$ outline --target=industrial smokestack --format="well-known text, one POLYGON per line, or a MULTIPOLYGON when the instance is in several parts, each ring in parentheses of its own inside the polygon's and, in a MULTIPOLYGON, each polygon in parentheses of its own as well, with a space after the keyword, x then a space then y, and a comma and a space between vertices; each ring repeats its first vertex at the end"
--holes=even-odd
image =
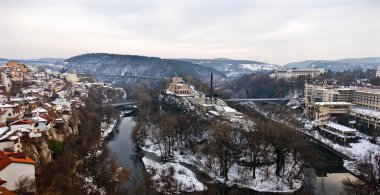
POLYGON ((210 99, 212 104, 213 102, 213 73, 211 72, 210 87, 210 92, 211 90, 210 94, 210 99))

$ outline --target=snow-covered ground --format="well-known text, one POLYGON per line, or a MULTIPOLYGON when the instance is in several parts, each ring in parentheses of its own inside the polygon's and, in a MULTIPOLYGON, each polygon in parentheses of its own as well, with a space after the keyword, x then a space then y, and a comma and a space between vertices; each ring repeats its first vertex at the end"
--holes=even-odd
MULTIPOLYGON (((380 155, 380 146, 376 144, 371 143, 368 136, 361 134, 360 138, 357 143, 349 143, 349 146, 344 146, 337 143, 335 143, 329 139, 326 138, 315 131, 316 132, 308 132, 308 134, 312 135, 312 136, 333 148, 338 151, 348 156, 353 159, 357 160, 361 160, 362 159, 367 155, 369 151, 373 151, 375 155, 380 155)), ((354 161, 345 160, 344 163, 344 167, 354 173, 357 172, 354 161)))
MULTIPOLYGON (((337 151, 342 153, 355 160, 363 159, 364 156, 368 154, 369 151, 373 151, 375 155, 380 155, 380 147, 378 144, 374 144, 369 141, 372 137, 361 133, 358 134, 360 138, 357 143, 349 143, 349 146, 339 145, 341 144, 336 143, 320 134, 318 131, 311 131, 316 127, 316 123, 306 118, 303 114, 299 114, 298 116, 294 115, 295 119, 301 124, 303 124, 303 128, 294 127, 294 128, 314 137, 315 138, 326 144, 337 151)), ((286 124, 290 126, 294 126, 286 121, 267 111, 265 111, 254 104, 246 104, 260 113, 266 117, 281 123, 286 124)), ((353 173, 357 172, 354 161, 344 160, 344 167, 353 173)), ((296 100, 291 100, 287 106, 292 107, 300 104, 296 100)), ((289 113, 288 116, 292 116, 289 113)))
POLYGON ((172 192, 178 193, 181 192, 186 192, 203 191, 207 189, 205 185, 197 180, 195 173, 183 166, 178 163, 170 163, 172 162, 161 163, 157 162, 143 156, 142 160, 149 174, 152 174, 152 178, 158 185, 158 191, 166 191, 165 185, 167 184, 163 181, 165 177, 172 177, 175 183, 174 188, 169 190, 172 192), (170 168, 173 172, 171 173, 170 168))
POLYGON ((112 121, 111 124, 108 124, 104 122, 101 123, 101 136, 104 138, 106 138, 113 130, 118 121, 118 119, 116 119, 112 121))
MULTIPOLYGON (((265 192, 294 192, 302 186, 302 181, 297 179, 292 179, 292 188, 291 185, 284 177, 279 177, 275 176, 275 165, 256 167, 256 179, 252 178, 252 172, 249 168, 237 165, 236 163, 233 164, 228 173, 228 179, 227 181, 222 177, 217 174, 218 170, 214 168, 219 166, 217 165, 212 165, 213 169, 207 168, 207 159, 203 156, 198 154, 193 154, 187 150, 182 154, 178 151, 174 151, 173 159, 170 163, 166 163, 162 164, 156 162, 155 166, 147 165, 143 157, 145 167, 150 168, 157 169, 156 173, 158 173, 169 168, 167 164, 177 167, 181 167, 180 163, 184 163, 189 164, 198 169, 206 173, 216 182, 224 183, 229 186, 237 185, 241 187, 248 188, 258 191, 265 192), (160 164, 162 166, 157 166, 160 164)), ((159 149, 159 147, 152 142, 146 139, 145 143, 146 147, 142 147, 143 150, 156 154, 157 156, 161 156, 159 149)), ((292 161, 287 161, 284 173, 289 172, 291 165, 292 161)), ((156 175, 152 177, 155 181, 159 182, 159 177, 156 175)), ((195 176, 194 172, 193 174, 194 178, 195 176)), ((161 182, 159 185, 162 186, 161 182)), ((191 172, 190 170, 187 171, 191 172)))

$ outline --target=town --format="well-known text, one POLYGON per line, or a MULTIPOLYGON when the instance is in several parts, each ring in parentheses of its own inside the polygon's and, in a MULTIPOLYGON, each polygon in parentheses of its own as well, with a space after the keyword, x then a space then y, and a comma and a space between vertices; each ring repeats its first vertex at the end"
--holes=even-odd
POLYGON ((79 120, 78 115, 73 113, 77 109, 83 108, 85 104, 82 99, 88 97, 88 89, 94 87, 107 89, 112 88, 110 85, 102 83, 86 82, 81 82, 77 74, 70 72, 61 74, 57 72, 41 69, 37 67, 30 67, 22 63, 15 61, 8 61, 0 68, 1 76, 1 82, 0 89, 1 93, 0 116, 0 173, 1 185, 0 190, 3 194, 26 193, 31 193, 36 192, 36 180, 41 174, 41 165, 49 163, 57 156, 61 149, 55 149, 69 136, 78 134, 78 125, 75 121, 79 120))
MULTIPOLYGON (((357 162, 372 156, 368 159, 375 167, 379 157, 380 146, 378 136, 380 125, 380 86, 368 85, 339 85, 336 79, 315 79, 326 73, 320 68, 276 70, 269 76, 275 81, 281 79, 290 81, 299 77, 310 78, 302 90, 302 96, 297 95, 285 98, 219 98, 220 89, 215 86, 212 72, 207 90, 200 91, 182 77, 176 76, 171 78, 155 99, 147 99, 143 88, 135 87, 130 92, 135 95, 135 101, 126 101, 127 95, 125 90, 86 76, 80 76, 71 70, 61 73, 43 66, 31 66, 15 61, 8 61, 1 67, 0 144, 0 166, 1 192, 6 194, 21 193, 36 193, 40 187, 36 182, 43 176, 44 168, 59 157, 70 136, 78 137, 83 136, 83 126, 88 117, 81 117, 79 112, 95 102, 88 101, 88 97, 97 98, 102 112, 107 112, 97 127, 100 137, 87 156, 78 157, 77 164, 83 157, 87 159, 98 158, 99 154, 108 154, 103 140, 115 134, 115 130, 125 114, 117 114, 116 108, 128 110, 139 107, 133 137, 138 147, 144 151, 140 160, 149 176, 159 192, 172 193, 202 191, 208 190, 211 186, 205 183, 212 181, 230 186, 236 185, 262 192, 295 192, 304 185, 305 166, 309 164, 307 154, 299 147, 311 147, 307 140, 323 146, 344 160, 343 165, 346 170, 360 178, 361 174, 357 162), (264 109, 266 104, 288 109, 288 117, 294 117, 286 122, 278 119, 272 114, 283 114, 264 109), (273 140, 273 136, 286 136, 294 137, 299 140, 289 139, 288 146, 282 145, 289 153, 277 153, 276 145, 288 142, 273 140), (168 189, 161 177, 172 177, 176 175, 173 179, 177 184, 168 189), (193 170, 202 171, 207 177, 199 178, 193 170), (279 155, 283 155, 284 163, 277 162, 279 155), (259 113, 258 117, 250 113, 250 108, 259 113), (276 125, 278 130, 268 130, 276 125), (115 108, 111 106, 116 99, 115 108), (293 119, 299 123, 290 123, 293 119), (123 107, 131 104, 135 106, 123 107)), ((78 172, 76 177, 82 178, 88 193, 105 193, 106 189, 96 184, 97 176, 92 176, 85 172, 83 177, 78 172)), ((380 68, 376 71, 376 76, 380 78, 380 68)), ((136 186, 135 192, 144 192, 136 186)), ((113 168, 118 170, 119 165, 113 168)), ((121 177, 121 172, 116 178, 121 177)))

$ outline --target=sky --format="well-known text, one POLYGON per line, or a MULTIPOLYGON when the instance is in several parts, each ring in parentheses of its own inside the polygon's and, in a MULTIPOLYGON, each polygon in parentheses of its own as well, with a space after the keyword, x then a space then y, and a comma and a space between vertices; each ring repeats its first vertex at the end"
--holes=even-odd
POLYGON ((380 57, 380 0, 137 0, 133 1, 129 0, 0 0, 0 57, 17 59, 51 57, 67 58, 78 54, 99 52, 153 56, 168 58, 217 58, 248 59, 283 65, 290 62, 314 59, 336 59, 356 57, 380 57))

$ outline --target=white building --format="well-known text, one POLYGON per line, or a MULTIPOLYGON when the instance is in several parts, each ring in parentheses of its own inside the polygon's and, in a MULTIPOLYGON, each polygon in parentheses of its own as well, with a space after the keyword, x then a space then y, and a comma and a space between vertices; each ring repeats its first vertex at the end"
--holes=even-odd
POLYGON ((0 102, 5 102, 9 101, 9 97, 5 94, 4 93, 0 93, 0 102))
POLYGON ((59 113, 60 112, 64 110, 71 110, 71 101, 70 103, 67 99, 63 98, 58 98, 52 102, 56 107, 56 109, 59 113))
POLYGON ((335 139, 340 141, 345 142, 349 139, 354 139, 357 137, 358 131, 355 129, 350 128, 336 123, 330 122, 325 125, 326 126, 320 127, 320 128, 324 134, 327 133, 333 136, 334 136, 335 139))
POLYGON ((376 77, 380 77, 380 67, 379 67, 376 72, 376 77))
POLYGON ((19 120, 9 124, 11 130, 22 129, 28 129, 32 130, 36 129, 35 126, 36 126, 36 122, 32 120, 26 119, 21 119, 19 120))
POLYGON ((48 111, 45 109, 40 107, 35 109, 31 112, 32 114, 32 116, 37 116, 41 115, 48 114, 48 111))
POLYGON ((44 118, 40 116, 36 116, 32 118, 30 118, 38 124, 36 128, 37 128, 38 131, 45 131, 49 130, 51 126, 51 122, 44 118))
POLYGON ((3 114, 7 117, 5 118, 12 118, 17 117, 17 113, 15 111, 15 105, 8 104, 4 103, 0 103, 0 109, 6 112, 3 114))
POLYGON ((6 91, 6 92, 10 92, 11 86, 11 76, 7 73, 3 71, 4 72, 1 72, 2 85, 5 87, 6 91))
POLYGON ((79 82, 80 79, 79 78, 76 73, 65 73, 61 75, 61 77, 66 79, 67 81, 72 83, 79 82))
POLYGON ((35 180, 35 161, 27 156, 23 153, 14 153, 10 152, 0 151, 0 178, 3 180, 8 181, 3 186, 12 191, 16 190, 16 182, 22 177, 28 177, 34 180, 35 180))
POLYGON ((274 74, 271 74, 271 77, 276 78, 282 78, 287 79, 302 76, 308 76, 315 77, 319 75, 324 73, 324 69, 322 68, 305 68, 303 69, 277 69, 274 74))
MULTIPOLYGON (((21 133, 20 133, 18 129, 13 130, 9 130, 9 129, 2 133, 2 134, 0 138, 0 149, 3 150, 11 151, 16 152, 22 152, 22 144, 20 138, 21 133)), ((3 131, 3 128, 2 129, 3 131)))
POLYGON ((350 108, 350 116, 354 117, 362 122, 362 123, 367 124, 368 129, 369 128, 371 124, 375 129, 379 127, 380 127, 380 111, 362 107, 356 106, 354 106, 350 108))

